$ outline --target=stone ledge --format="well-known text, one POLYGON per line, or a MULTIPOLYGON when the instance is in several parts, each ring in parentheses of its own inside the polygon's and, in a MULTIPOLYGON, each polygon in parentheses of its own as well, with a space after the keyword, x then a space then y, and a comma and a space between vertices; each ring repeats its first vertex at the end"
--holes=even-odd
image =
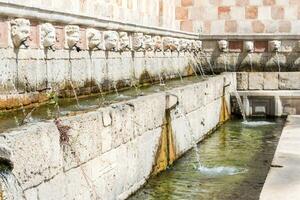
POLYGON ((299 170, 300 158, 300 133, 299 135, 300 127, 300 115, 290 115, 284 128, 272 162, 271 168, 268 175, 260 196, 260 200, 280 200, 284 199, 295 200, 300 198, 300 174, 299 170))

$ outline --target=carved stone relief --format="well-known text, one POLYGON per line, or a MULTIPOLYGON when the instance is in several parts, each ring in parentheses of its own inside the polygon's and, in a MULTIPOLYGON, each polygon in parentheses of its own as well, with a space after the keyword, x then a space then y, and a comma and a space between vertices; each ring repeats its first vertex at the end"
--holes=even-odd
POLYGON ((56 32, 55 28, 52 24, 48 23, 45 23, 40 26, 40 30, 41 46, 46 49, 50 49, 55 50, 55 48, 54 46, 56 42, 56 32))
POLYGON ((131 42, 127 32, 120 32, 119 34, 120 38, 119 43, 119 50, 124 51, 128 51, 129 49, 129 52, 132 48, 131 42))
POLYGON ((80 47, 79 49, 78 44, 80 40, 80 30, 79 26, 73 25, 69 25, 65 27, 65 43, 67 48, 71 50, 75 48, 76 48, 77 51, 80 51, 80 47))
POLYGON ((218 40, 218 46, 220 51, 223 52, 227 52, 229 47, 229 45, 228 41, 224 40, 220 40, 219 42, 218 40))
POLYGON ((145 46, 144 45, 144 37, 143 33, 134 33, 132 39, 132 44, 133 50, 137 51, 141 51, 144 50, 145 46))
POLYGON ((163 50, 162 38, 159 36, 155 36, 153 37, 154 47, 154 51, 155 51, 159 52, 163 50))
POLYGON ((105 31, 104 33, 105 49, 105 50, 110 51, 118 51, 119 37, 118 33, 115 31, 105 31))
POLYGON ((21 44, 22 45, 27 48, 30 46, 27 43, 28 40, 30 35, 30 21, 26 19, 20 18, 17 19, 15 19, 10 22, 11 26, 11 31, 12 41, 15 48, 20 48, 21 44))
POLYGON ((104 47, 102 35, 100 31, 92 28, 88 28, 86 31, 86 34, 88 46, 89 50, 104 50, 104 47))
POLYGON ((144 38, 144 46, 145 50, 150 51, 152 51, 154 48, 154 42, 152 36, 148 35, 145 35, 144 38))

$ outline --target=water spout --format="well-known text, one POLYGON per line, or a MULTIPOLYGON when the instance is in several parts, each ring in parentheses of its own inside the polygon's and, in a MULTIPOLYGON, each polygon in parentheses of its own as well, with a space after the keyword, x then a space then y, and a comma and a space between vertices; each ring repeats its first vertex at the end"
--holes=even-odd
POLYGON ((186 124, 186 126, 187 126, 192 138, 192 143, 194 151, 195 151, 197 163, 198 164, 197 168, 201 168, 202 166, 200 159, 200 155, 199 150, 197 144, 197 140, 194 134, 194 132, 191 125, 189 120, 185 112, 184 113, 184 109, 180 107, 180 106, 179 104, 176 108, 178 113, 179 113, 179 114, 184 120, 186 124))
POLYGON ((25 199, 24 197, 23 190, 20 186, 20 185, 13 173, 12 174, 13 165, 12 161, 10 159, 11 155, 11 151, 8 147, 0 145, 0 194, 1 200, 18 200, 25 199))
POLYGON ((278 72, 282 72, 281 71, 280 59, 278 55, 278 51, 276 51, 275 54, 275 61, 277 65, 278 68, 278 72))
POLYGON ((245 112, 241 98, 238 92, 236 91, 233 92, 233 93, 235 96, 237 100, 238 105, 244 121, 248 121, 247 120, 245 112))

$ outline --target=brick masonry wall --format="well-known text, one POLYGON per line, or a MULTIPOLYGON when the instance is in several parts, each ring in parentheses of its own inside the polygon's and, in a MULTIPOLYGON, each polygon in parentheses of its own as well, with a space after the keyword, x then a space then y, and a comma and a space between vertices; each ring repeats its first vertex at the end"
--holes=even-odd
POLYGON ((180 0, 177 5, 175 13, 176 21, 179 22, 181 30, 195 32, 202 34, 257 34, 270 34, 274 33, 287 34, 297 34, 300 30, 300 0, 180 0))

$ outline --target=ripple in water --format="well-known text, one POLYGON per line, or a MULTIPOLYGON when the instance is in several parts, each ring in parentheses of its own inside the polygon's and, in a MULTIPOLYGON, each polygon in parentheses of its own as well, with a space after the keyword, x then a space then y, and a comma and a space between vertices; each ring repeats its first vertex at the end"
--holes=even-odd
POLYGON ((199 168, 198 166, 198 171, 202 174, 209 176, 229 176, 238 174, 246 172, 247 170, 245 169, 233 167, 217 166, 219 167, 210 167, 200 166, 199 168))
POLYGON ((125 100, 130 98, 131 97, 121 94, 117 96, 116 99, 117 100, 125 100))
POLYGON ((247 126, 262 126, 275 124, 276 123, 265 121, 244 121, 241 123, 247 126))

